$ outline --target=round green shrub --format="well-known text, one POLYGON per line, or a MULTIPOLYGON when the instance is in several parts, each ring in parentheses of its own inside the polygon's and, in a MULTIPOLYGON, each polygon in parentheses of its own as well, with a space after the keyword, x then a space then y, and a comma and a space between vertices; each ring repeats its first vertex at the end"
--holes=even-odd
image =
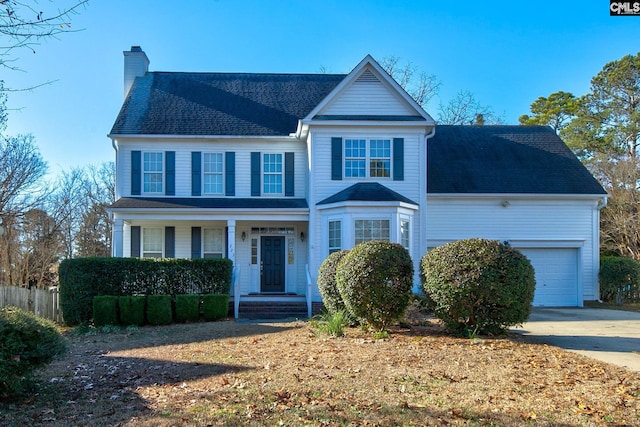
POLYGON ((367 323, 378 329, 383 329, 396 320, 401 318, 412 297, 413 275, 413 265, 407 250, 399 244, 383 241, 372 241, 358 244, 343 257, 337 268, 336 275, 336 281, 338 289, 348 311, 356 317, 362 323, 367 323))
POLYGON ((0 313, 0 396, 10 396, 20 391, 21 386, 24 382, 25 377, 29 377, 33 370, 50 362, 55 356, 63 353, 66 349, 66 341, 58 331, 54 323, 44 319, 39 318, 32 314, 15 307, 2 307, 0 313))
POLYGON ((318 280, 317 280, 319 291, 322 297, 325 308, 331 315, 346 310, 346 307, 344 302, 337 287, 336 280, 336 273, 338 264, 349 251, 346 249, 331 253, 323 262, 318 271, 318 280))
POLYGON ((434 314, 443 321, 448 328, 456 332, 479 333, 477 332, 499 333, 509 327, 524 323, 530 314, 535 288, 534 270, 529 260, 517 250, 501 242, 484 239, 468 239, 454 242, 436 248, 428 252, 421 260, 421 280, 424 292, 433 302, 434 314))
POLYGON ((621 303, 628 299, 633 299, 633 296, 638 293, 640 286, 640 263, 633 259, 613 256, 601 257, 599 276, 600 290, 600 299, 606 302, 612 302, 621 303))

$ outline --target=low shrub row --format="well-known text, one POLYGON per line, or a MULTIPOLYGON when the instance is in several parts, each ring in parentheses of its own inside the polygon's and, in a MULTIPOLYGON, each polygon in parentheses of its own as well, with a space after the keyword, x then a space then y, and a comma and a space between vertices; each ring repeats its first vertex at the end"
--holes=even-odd
POLYGON ((135 295, 169 295, 173 296, 183 294, 229 294, 232 276, 232 262, 227 259, 165 259, 109 258, 77 258, 64 260, 59 266, 60 290, 60 301, 65 321, 70 326, 88 322, 92 316, 92 301, 95 296, 104 295, 122 296, 135 295))
POLYGON ((210 321, 218 320, 226 317, 228 313, 229 294, 206 294, 204 295, 176 295, 174 299, 171 295, 123 296, 103 295, 94 297, 92 305, 94 326, 98 327, 108 325, 165 325, 177 322, 197 322, 201 320, 210 321))

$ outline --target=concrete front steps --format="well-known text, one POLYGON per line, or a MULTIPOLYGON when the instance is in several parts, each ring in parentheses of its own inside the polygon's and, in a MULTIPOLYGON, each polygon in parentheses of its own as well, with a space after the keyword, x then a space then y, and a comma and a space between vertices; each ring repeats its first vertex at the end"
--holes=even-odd
POLYGON ((256 320, 263 319, 267 320, 290 319, 307 319, 307 304, 304 296, 289 294, 273 295, 257 294, 255 295, 243 295, 240 299, 238 318, 241 319, 256 320))

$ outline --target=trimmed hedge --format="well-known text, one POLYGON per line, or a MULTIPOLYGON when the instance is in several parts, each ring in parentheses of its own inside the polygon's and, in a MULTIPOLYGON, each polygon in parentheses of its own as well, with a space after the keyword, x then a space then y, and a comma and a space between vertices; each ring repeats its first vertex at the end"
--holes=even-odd
POLYGON ((637 300, 640 289, 640 263, 634 259, 614 256, 601 257, 599 276, 600 290, 600 299, 606 302, 615 302, 620 304, 626 301, 633 301, 637 300))
POLYGON ((319 290, 323 300, 324 305, 328 312, 332 314, 347 310, 344 302, 337 287, 336 278, 336 272, 339 263, 349 251, 347 250, 342 250, 332 253, 323 261, 318 271, 318 277, 317 282, 319 290))
POLYGON ((139 326, 145 323, 145 312, 146 296, 118 296, 119 315, 120 323, 124 325, 132 325, 139 326))
POLYGON ((131 258, 75 258, 62 261, 59 268, 60 292, 60 302, 66 324, 71 326, 83 323, 88 323, 92 315, 92 298, 99 295, 125 296, 130 295, 165 295, 218 293, 229 294, 232 277, 232 262, 227 259, 164 259, 160 260, 131 258))
POLYGON ((413 263, 407 250, 399 244, 385 241, 369 241, 357 245, 346 254, 338 265, 336 275, 336 281, 338 289, 348 311, 362 323, 367 323, 376 328, 381 330, 387 327, 392 322, 401 318, 412 297, 413 277, 413 263))
POLYGON ((172 299, 170 295, 149 295, 147 298, 147 322, 151 325, 167 325, 173 323, 172 299))
POLYGON ((422 257, 421 264, 421 279, 424 292, 432 302, 435 315, 442 320, 449 329, 455 332, 465 332, 473 334, 480 332, 498 333, 509 327, 524 323, 530 314, 535 288, 534 270, 529 260, 517 250, 497 241, 482 239, 469 239, 454 242, 435 248, 422 257))
POLYGON ((175 300, 175 306, 176 322, 198 322, 200 319, 200 302, 201 298, 200 295, 176 295, 175 300))
POLYGON ((94 326, 99 327, 107 325, 118 325, 118 297, 106 295, 94 297, 92 307, 93 305, 93 318, 94 326))
POLYGON ((229 308, 229 302, 230 294, 207 294, 202 296, 203 314, 205 321, 211 321, 225 318, 228 316, 229 308))
POLYGON ((13 395, 20 392, 25 377, 29 377, 35 369, 48 363, 57 355, 65 352, 67 348, 66 341, 58 331, 53 322, 39 318, 30 313, 15 307, 2 307, 0 313, 0 396, 4 397, 13 395))

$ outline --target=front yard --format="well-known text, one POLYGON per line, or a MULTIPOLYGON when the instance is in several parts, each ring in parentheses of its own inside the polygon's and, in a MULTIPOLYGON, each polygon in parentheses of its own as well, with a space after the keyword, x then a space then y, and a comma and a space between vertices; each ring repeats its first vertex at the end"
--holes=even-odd
POLYGON ((0 425, 128 425, 132 426, 207 425, 314 425, 555 425, 572 426, 640 424, 640 375, 548 346, 530 343, 516 334, 506 338, 473 340, 444 335, 436 321, 409 328, 395 328, 388 339, 376 340, 357 329, 348 329, 343 339, 315 335, 308 322, 253 324, 226 321, 220 322, 176 325, 70 336, 71 352, 39 372, 38 392, 20 402, 0 403, 0 425))

